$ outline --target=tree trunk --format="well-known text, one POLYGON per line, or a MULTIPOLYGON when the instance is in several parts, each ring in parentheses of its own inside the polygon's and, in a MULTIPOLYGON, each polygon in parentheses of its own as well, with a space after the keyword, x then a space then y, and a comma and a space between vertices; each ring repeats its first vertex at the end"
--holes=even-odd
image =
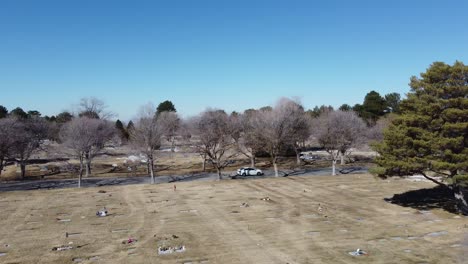
POLYGON ((333 157, 332 166, 332 175, 335 176, 336 174, 336 162, 337 162, 336 158, 333 157))
POLYGON ((4 158, 2 158, 4 157, 0 158, 0 175, 1 175, 4 168, 4 158))
POLYGON ((150 162, 148 162, 150 170, 151 182, 151 184, 154 184, 155 183, 154 174, 154 162, 152 158, 148 160, 150 162))
POLYGON ((204 173, 206 169, 206 155, 207 154, 203 155, 203 160, 202 167, 204 173))
POLYGON ((81 188, 81 184, 83 173, 83 168, 84 166, 83 161, 83 157, 80 157, 80 168, 79 173, 78 184, 78 188, 81 188))
POLYGON ((221 173, 221 169, 217 167, 216 166, 218 176, 218 180, 221 180, 222 178, 221 173))
POLYGON ((340 151, 340 157, 341 163, 339 164, 344 165, 345 165, 345 153, 341 152, 340 151))
POLYGON ((458 209, 462 214, 467 215, 468 215, 468 188, 461 186, 455 186, 454 191, 454 195, 457 202, 457 205, 458 209))
POLYGON ((25 177, 26 171, 26 163, 23 161, 20 162, 21 176, 22 181, 25 177))
POLYGON ((275 177, 278 177, 279 176, 278 171, 277 162, 276 164, 277 159, 275 158, 273 158, 272 161, 274 169, 275 175, 275 177))
POLYGON ((86 160, 86 165, 85 163, 86 171, 85 178, 88 178, 91 174, 91 162, 89 158, 88 157, 84 160, 86 160))
POLYGON ((91 174, 91 161, 90 154, 88 153, 85 154, 86 166, 86 176, 85 176, 86 178, 90 176, 91 174))
POLYGON ((172 137, 171 142, 171 152, 174 153, 175 151, 175 137, 172 137))
POLYGON ((255 155, 253 155, 250 157, 251 163, 251 167, 255 167, 256 163, 256 160, 255 155))
POLYGON ((300 155, 299 149, 298 147, 294 147, 295 153, 296 153, 296 157, 297 165, 300 165, 301 164, 300 155))

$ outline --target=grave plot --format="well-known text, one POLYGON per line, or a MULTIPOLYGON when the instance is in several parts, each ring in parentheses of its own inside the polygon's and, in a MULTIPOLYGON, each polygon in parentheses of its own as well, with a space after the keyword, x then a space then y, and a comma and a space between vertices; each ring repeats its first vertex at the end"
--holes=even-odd
POLYGON ((154 237, 155 243, 156 241, 157 251, 158 255, 167 255, 185 252, 187 249, 185 245, 184 239, 182 238, 180 234, 179 235, 173 234, 155 234, 154 237))

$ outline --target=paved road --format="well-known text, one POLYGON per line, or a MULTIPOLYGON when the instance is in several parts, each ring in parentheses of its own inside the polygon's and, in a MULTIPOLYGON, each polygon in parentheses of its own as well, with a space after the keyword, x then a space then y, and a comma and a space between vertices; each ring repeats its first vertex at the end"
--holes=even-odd
MULTIPOLYGON (((77 186, 77 179, 63 179, 59 180, 41 180, 13 182, 0 183, 0 192, 11 191, 49 189, 72 188, 77 186)), ((126 177, 104 178, 91 178, 82 180, 82 187, 92 187, 118 185, 145 184, 149 184, 151 179, 147 176, 140 176, 136 177, 126 177)), ((217 174, 213 173, 200 173, 198 174, 167 176, 159 176, 155 178, 155 183, 162 183, 190 181, 202 181, 217 180, 217 174)), ((280 176, 283 177, 298 175, 310 176, 323 175, 331 175, 331 168, 319 168, 317 169, 306 169, 298 170, 280 171, 280 176)), ((236 172, 226 172, 222 179, 236 178, 234 179, 255 179, 267 177, 274 177, 274 171, 270 170, 266 170, 264 176, 234 176, 236 172)), ((364 167, 350 167, 341 173, 348 174, 366 173, 369 171, 364 167)))

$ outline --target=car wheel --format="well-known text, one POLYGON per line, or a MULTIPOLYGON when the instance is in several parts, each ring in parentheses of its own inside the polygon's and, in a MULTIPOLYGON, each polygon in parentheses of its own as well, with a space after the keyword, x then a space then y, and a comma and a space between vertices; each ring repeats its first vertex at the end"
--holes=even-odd
POLYGON ((257 176, 261 176, 263 174, 261 172, 257 172, 257 176))
POLYGON ((242 172, 242 176, 246 176, 246 175, 245 171, 243 174, 242 172))

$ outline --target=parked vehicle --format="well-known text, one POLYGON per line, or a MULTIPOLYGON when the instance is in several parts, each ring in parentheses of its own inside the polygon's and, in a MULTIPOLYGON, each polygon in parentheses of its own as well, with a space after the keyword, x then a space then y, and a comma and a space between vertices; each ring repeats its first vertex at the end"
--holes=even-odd
POLYGON ((312 161, 320 159, 319 156, 315 155, 307 154, 302 154, 298 157, 302 160, 305 161, 312 161))
POLYGON ((259 176, 265 174, 259 169, 248 167, 244 167, 237 170, 237 175, 246 176, 252 176, 256 175, 259 176))

